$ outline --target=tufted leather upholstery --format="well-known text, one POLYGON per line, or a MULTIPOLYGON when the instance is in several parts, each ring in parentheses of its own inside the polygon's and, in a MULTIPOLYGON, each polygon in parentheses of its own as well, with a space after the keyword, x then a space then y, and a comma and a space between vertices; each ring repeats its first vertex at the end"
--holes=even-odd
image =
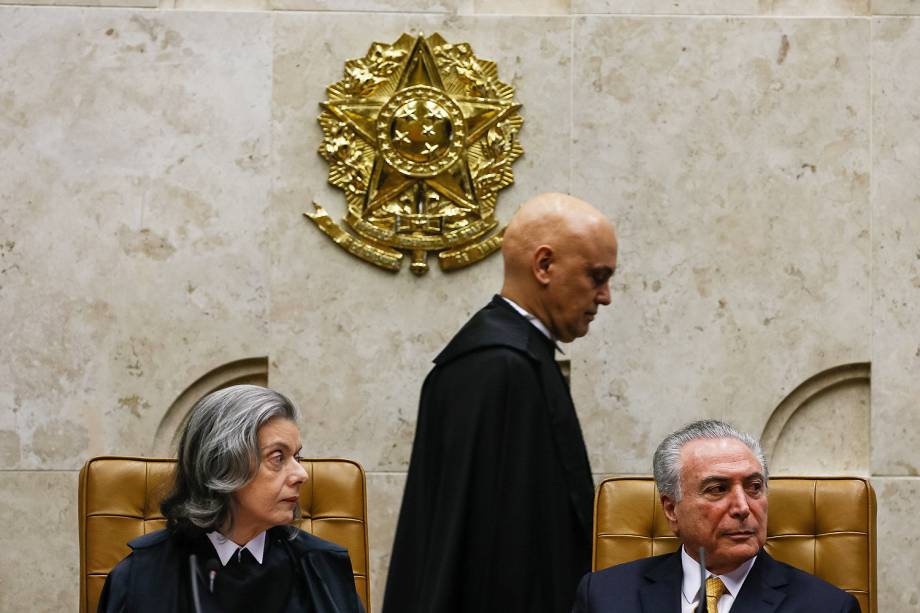
MULTIPOLYGON (((876 504, 874 491, 868 481, 860 478, 808 477, 776 477, 770 479, 768 523, 766 550, 773 557, 817 576, 853 594, 858 600, 863 613, 877 613, 876 572, 876 504)), ((613 477, 600 483, 595 500, 593 569, 598 570, 621 563, 676 550, 679 544, 669 527, 662 510, 654 480, 650 477, 613 477)))
MULTIPOLYGON (((100 457, 89 460, 81 471, 79 490, 79 523, 81 584, 80 613, 94 612, 107 575, 116 564, 130 552, 127 542, 139 536, 165 527, 165 520, 159 511, 159 504, 169 485, 175 460, 120 457, 100 457)), ((365 476, 361 466, 349 460, 301 460, 309 479, 301 490, 300 501, 303 517, 298 524, 301 528, 322 538, 347 547, 352 561, 357 591, 369 613, 369 590, 365 476)))

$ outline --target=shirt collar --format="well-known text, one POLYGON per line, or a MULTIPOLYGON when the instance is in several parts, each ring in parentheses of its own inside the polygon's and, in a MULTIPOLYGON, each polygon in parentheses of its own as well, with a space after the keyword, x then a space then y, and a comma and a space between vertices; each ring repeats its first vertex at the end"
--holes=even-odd
POLYGON ((220 559, 222 566, 226 565, 234 554, 243 549, 248 549, 259 564, 262 563, 266 537, 266 531, 262 532, 241 547, 215 530, 206 534, 213 545, 220 559))
POLYGON ((504 296, 500 297, 507 302, 514 310, 524 317, 542 333, 547 338, 555 343, 555 340, 549 330, 543 322, 510 299, 504 296))
MULTIPOLYGON (((699 563, 691 558, 682 545, 681 548, 681 558, 683 573, 682 594, 687 603, 696 603, 701 583, 699 563)), ((714 575, 721 579, 732 597, 736 598, 756 559, 756 555, 744 562, 732 571, 723 575, 714 575)), ((713 574, 707 573, 707 578, 713 574)))

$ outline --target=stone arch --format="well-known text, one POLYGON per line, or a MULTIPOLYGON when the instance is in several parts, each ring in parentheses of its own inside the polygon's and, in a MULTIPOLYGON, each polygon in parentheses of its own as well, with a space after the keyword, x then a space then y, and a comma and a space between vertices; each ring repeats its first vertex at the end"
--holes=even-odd
POLYGON ((851 363, 830 368, 807 379, 792 391, 773 411, 764 429, 761 441, 773 474, 869 474, 870 468, 869 448, 870 442, 869 415, 869 397, 871 370, 869 363, 851 363))
POLYGON ((152 449, 153 454, 160 457, 173 456, 176 439, 192 406, 201 398, 214 391, 238 384, 251 384, 268 386, 268 357, 254 357, 229 362, 210 371, 188 386, 175 400, 164 415, 157 429, 152 449))

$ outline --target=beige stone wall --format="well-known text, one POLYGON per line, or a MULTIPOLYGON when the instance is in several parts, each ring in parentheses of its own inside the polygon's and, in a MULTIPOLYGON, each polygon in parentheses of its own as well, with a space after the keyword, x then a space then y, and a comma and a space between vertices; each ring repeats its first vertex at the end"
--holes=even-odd
POLYGON ((283 0, 0 0, 0 524, 6 527, 0 554, 0 610, 74 611, 77 601, 76 471, 89 456, 149 453, 168 406, 199 376, 231 360, 268 355, 270 384, 291 395, 302 409, 307 455, 355 457, 368 471, 373 604, 378 609, 413 432, 419 387, 432 359, 454 332, 500 285, 498 258, 454 274, 394 275, 365 266, 339 249, 301 217, 315 198, 337 219, 344 210, 342 195, 325 183, 327 167, 315 152, 321 137, 315 118, 326 86, 340 78, 344 61, 364 55, 371 41, 393 42, 402 32, 438 32, 498 63, 501 78, 515 86, 525 120, 515 186, 502 193, 498 211, 504 221, 524 198, 547 189, 568 191, 594 202, 618 222, 622 248, 613 304, 602 312, 590 336, 565 348, 572 361, 573 390, 596 474, 649 472, 649 456, 660 437, 683 422, 701 416, 725 417, 752 431, 777 434, 773 460, 781 472, 847 472, 872 476, 879 498, 879 602, 882 613, 916 611, 920 593, 913 570, 920 561, 920 530, 912 520, 920 489, 920 413, 920 186, 920 18, 920 0, 283 0), (842 364, 869 364, 872 378, 825 385, 842 364))

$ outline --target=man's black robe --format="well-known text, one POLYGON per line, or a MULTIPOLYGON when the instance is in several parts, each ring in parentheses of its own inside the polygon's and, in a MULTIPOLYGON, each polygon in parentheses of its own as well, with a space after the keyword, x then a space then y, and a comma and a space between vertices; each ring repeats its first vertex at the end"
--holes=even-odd
POLYGON ((414 445, 390 565, 383 613, 561 613, 571 608, 579 578, 590 570, 592 515, 594 489, 584 442, 569 390, 554 359, 555 345, 498 295, 460 330, 437 359, 423 386, 414 445))

